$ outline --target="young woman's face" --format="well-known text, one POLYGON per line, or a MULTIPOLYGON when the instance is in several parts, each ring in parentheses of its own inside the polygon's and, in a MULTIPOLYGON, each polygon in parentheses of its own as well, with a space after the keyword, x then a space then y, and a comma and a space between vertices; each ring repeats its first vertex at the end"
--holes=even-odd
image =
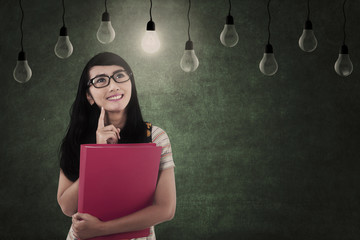
POLYGON ((115 112, 124 110, 128 104, 130 100, 132 87, 130 77, 123 67, 115 65, 109 66, 95 66, 90 69, 89 74, 91 80, 92 78, 92 83, 89 88, 90 96, 88 93, 87 95, 88 100, 92 105, 93 101, 100 107, 104 107, 105 111, 115 112), (109 77, 111 78, 109 83, 109 77), (116 83, 114 79, 116 79, 116 83), (102 88, 95 88, 100 87, 102 88))

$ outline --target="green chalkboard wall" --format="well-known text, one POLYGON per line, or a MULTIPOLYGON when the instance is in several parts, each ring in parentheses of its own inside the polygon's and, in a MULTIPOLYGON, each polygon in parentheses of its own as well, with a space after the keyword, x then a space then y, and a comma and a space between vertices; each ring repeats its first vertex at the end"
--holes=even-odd
POLYGON ((73 55, 67 60, 58 59, 53 51, 62 23, 61 0, 24 0, 24 45, 33 74, 31 80, 23 85, 14 81, 12 74, 20 47, 20 12, 17 1, 0 0, 0 142, 0 239, 65 239, 72 220, 62 214, 56 200, 59 170, 58 149, 69 120, 69 110, 75 96, 80 75, 85 63, 94 55, 103 51, 112 51, 124 57, 133 68, 144 118, 167 131, 171 141, 176 168, 177 210, 175 218, 170 222, 161 224, 156 228, 157 238, 162 240, 213 239, 300 239, 358 239, 360 235, 360 162, 359 146, 360 142, 360 1, 352 0, 347 1, 347 42, 354 67, 352 75, 343 79, 334 72, 334 66, 342 40, 342 1, 311 0, 311 18, 319 44, 314 53, 303 53, 297 45, 307 15, 306 0, 273 0, 270 7, 272 13, 271 40, 279 66, 277 74, 272 77, 263 76, 258 68, 267 39, 267 0, 232 0, 232 10, 240 42, 233 48, 224 48, 219 39, 228 10, 228 0, 193 0, 191 12, 191 35, 200 64, 196 72, 184 73, 179 65, 187 38, 187 0, 154 0, 152 13, 161 42, 161 51, 151 56, 144 53, 139 45, 147 23, 150 2, 137 0, 108 1, 108 7, 117 38, 110 45, 101 45, 95 37, 104 8, 103 1, 87 0, 66 1, 66 24, 74 49, 73 55))

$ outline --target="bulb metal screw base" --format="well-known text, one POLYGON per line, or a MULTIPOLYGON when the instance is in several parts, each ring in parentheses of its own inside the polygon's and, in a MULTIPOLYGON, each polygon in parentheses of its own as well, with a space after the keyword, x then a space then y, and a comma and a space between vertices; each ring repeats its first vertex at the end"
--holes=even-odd
POLYGON ((26 53, 24 51, 20 51, 22 52, 19 52, 18 57, 18 61, 25 61, 26 59, 26 53))
POLYGON ((110 16, 108 12, 104 12, 102 15, 102 21, 105 22, 109 22, 110 20, 110 16))
POLYGON ((226 18, 226 24, 229 25, 234 25, 234 20, 232 16, 230 15, 229 14, 226 18))
POLYGON ((151 19, 147 24, 146 30, 149 31, 155 31, 155 24, 151 19))
POLYGON ((193 42, 190 40, 188 40, 185 45, 185 50, 193 50, 194 49, 193 46, 193 42))
POLYGON ((310 20, 306 20, 304 27, 304 29, 308 30, 312 30, 313 29, 312 26, 312 22, 310 20))
POLYGON ((348 48, 347 45, 346 46, 345 44, 341 46, 340 50, 340 54, 349 54, 348 48))
POLYGON ((273 53, 273 48, 271 44, 267 44, 265 47, 265 53, 273 53))
POLYGON ((67 29, 64 25, 62 28, 61 26, 60 32, 60 36, 68 36, 67 29))

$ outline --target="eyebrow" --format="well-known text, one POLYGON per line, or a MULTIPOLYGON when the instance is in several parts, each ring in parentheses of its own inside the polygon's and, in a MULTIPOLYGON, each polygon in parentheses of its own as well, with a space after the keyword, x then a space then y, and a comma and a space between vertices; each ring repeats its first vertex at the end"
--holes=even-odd
MULTIPOLYGON (((119 69, 121 70, 117 70, 112 73, 113 74, 115 74, 121 72, 126 72, 126 70, 124 69, 119 69)), ((91 79, 98 77, 105 76, 109 76, 105 74, 100 74, 95 76, 91 79)))

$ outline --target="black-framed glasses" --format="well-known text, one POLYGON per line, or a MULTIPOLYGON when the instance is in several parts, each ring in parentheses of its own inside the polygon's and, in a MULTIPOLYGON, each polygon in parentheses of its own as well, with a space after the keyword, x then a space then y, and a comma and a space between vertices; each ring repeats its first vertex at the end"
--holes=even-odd
POLYGON ((132 74, 133 73, 129 73, 129 74, 124 70, 121 70, 114 72, 115 73, 111 76, 109 76, 104 74, 98 75, 88 81, 88 86, 92 85, 96 88, 102 88, 106 87, 110 84, 110 80, 111 78, 117 83, 122 83, 126 82, 131 79, 130 78, 132 74))

